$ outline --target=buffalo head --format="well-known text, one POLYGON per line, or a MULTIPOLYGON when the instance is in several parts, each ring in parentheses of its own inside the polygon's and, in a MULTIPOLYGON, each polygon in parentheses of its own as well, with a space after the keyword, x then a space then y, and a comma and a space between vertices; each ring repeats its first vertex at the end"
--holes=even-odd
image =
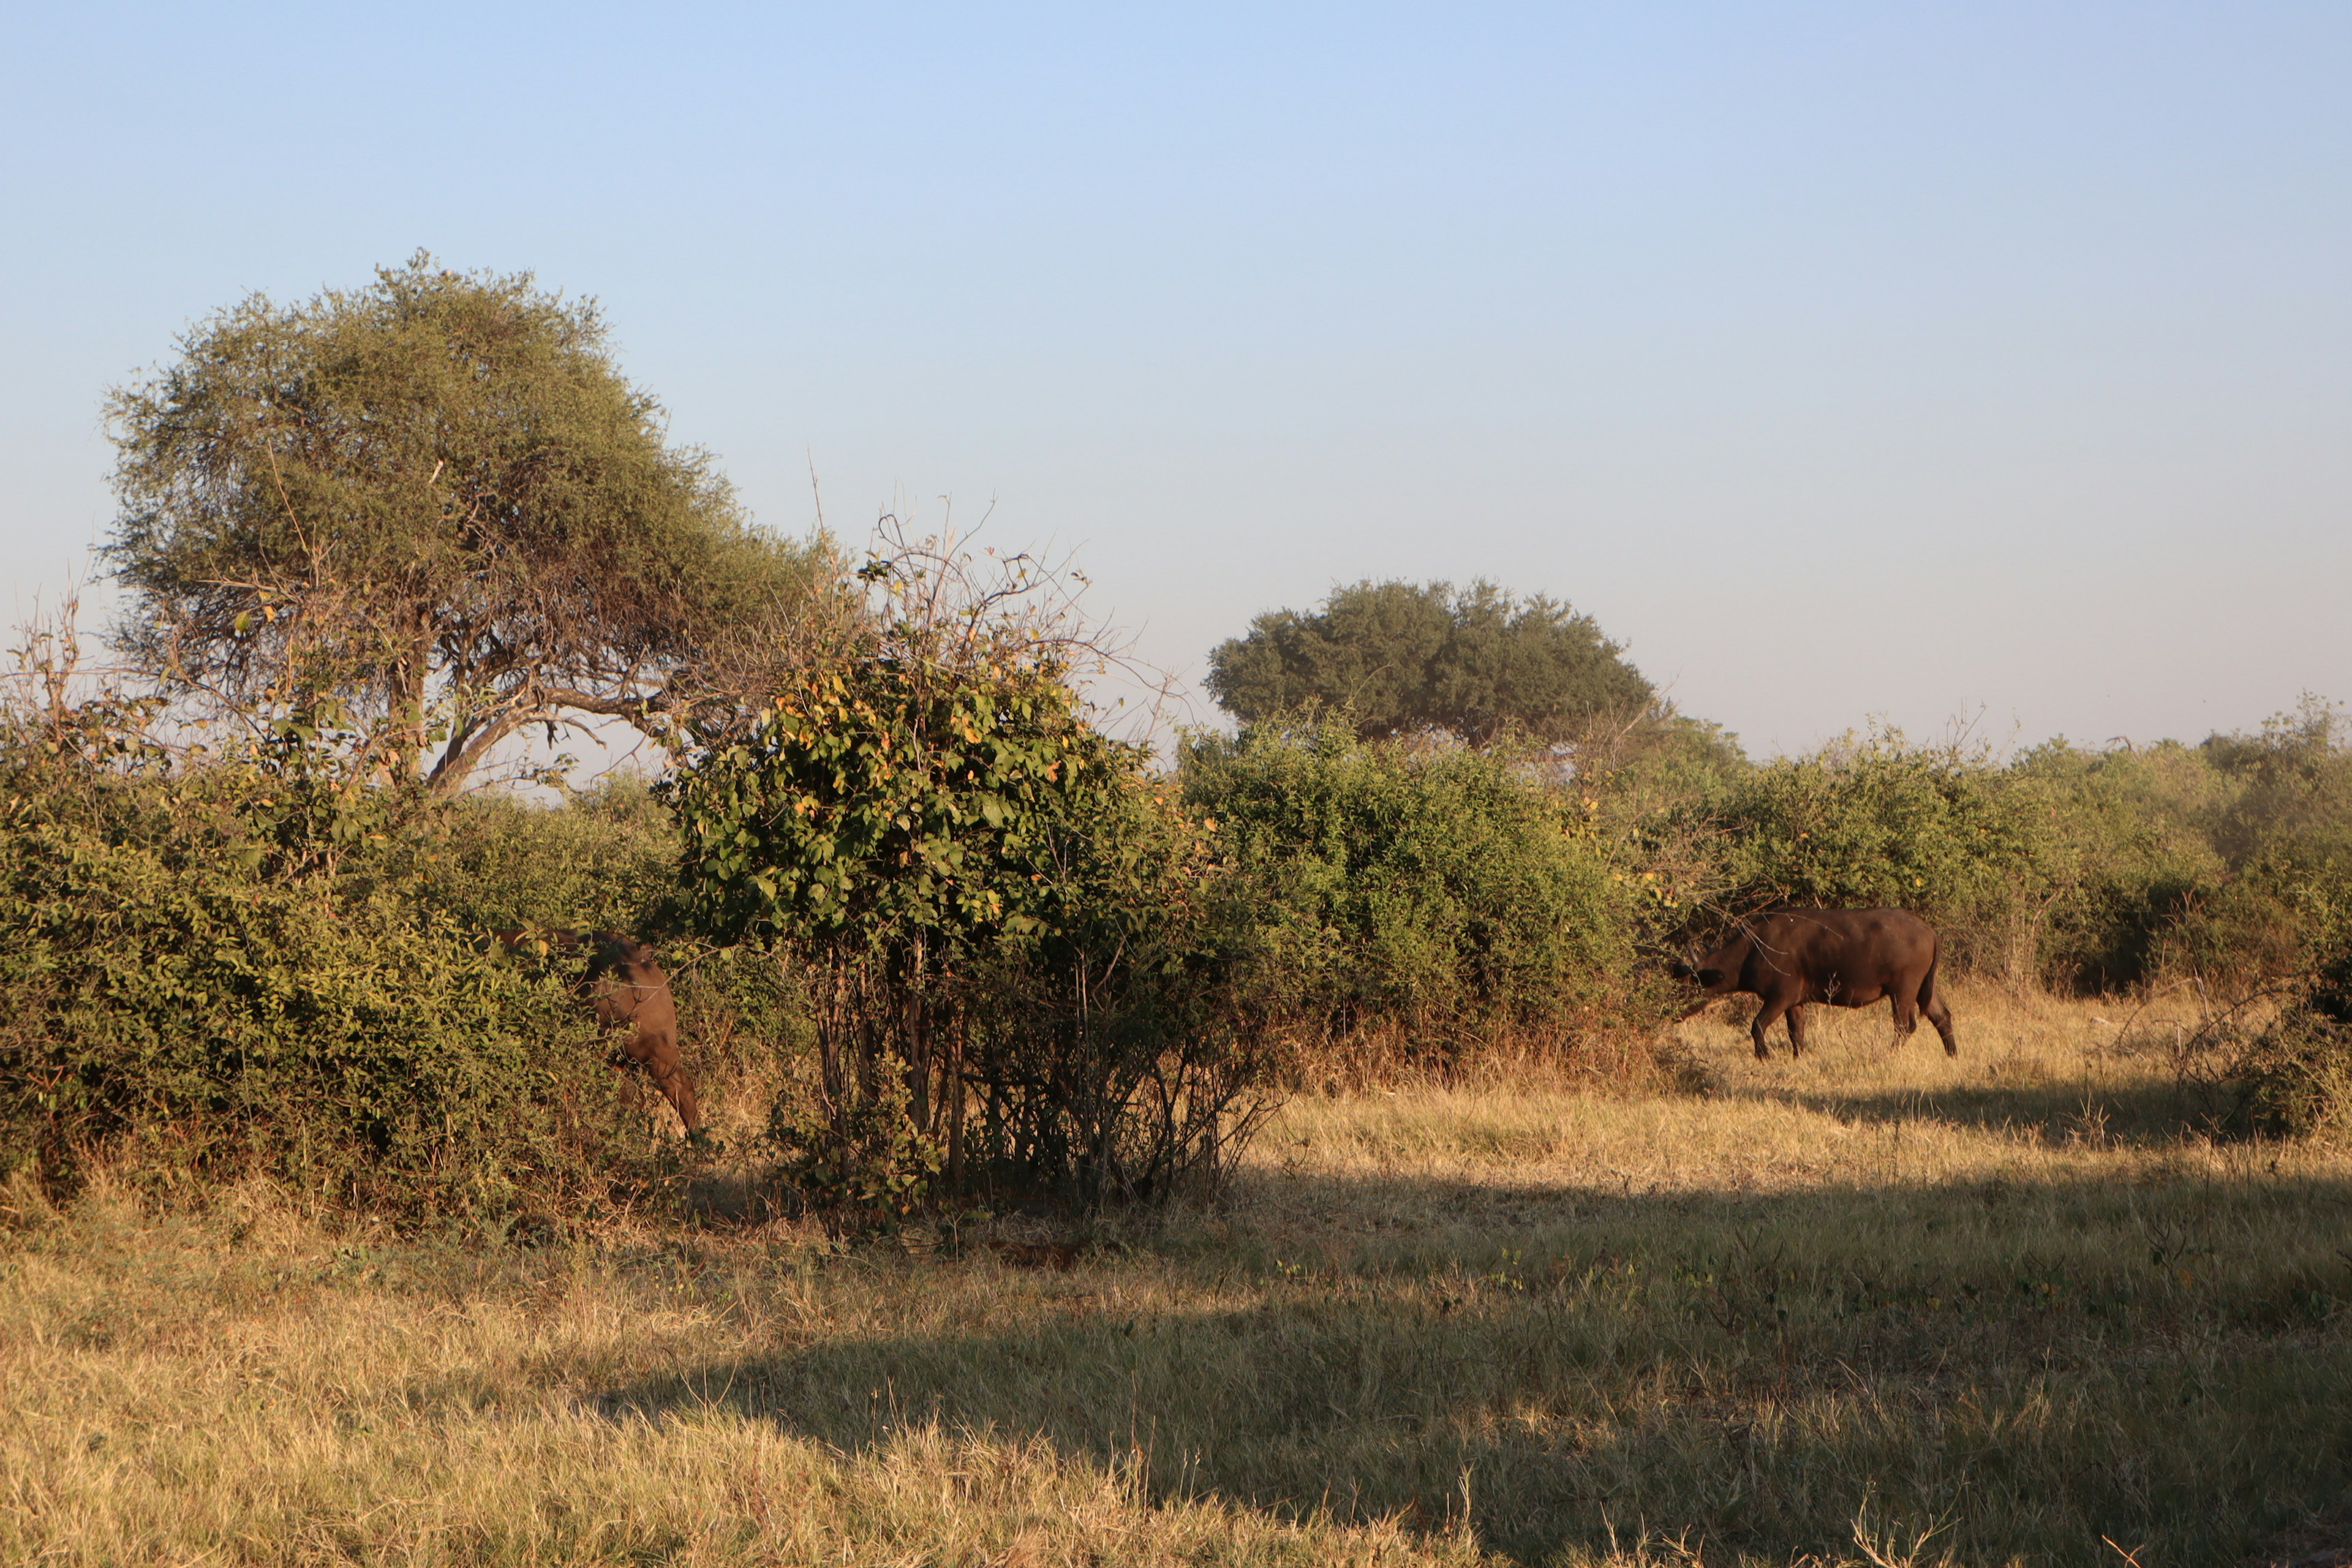
POLYGON ((1719 994, 1735 988, 1746 954, 1748 935, 1741 931, 1712 952, 1673 959, 1666 966, 1668 973, 1675 979, 1696 984, 1709 994, 1719 994))

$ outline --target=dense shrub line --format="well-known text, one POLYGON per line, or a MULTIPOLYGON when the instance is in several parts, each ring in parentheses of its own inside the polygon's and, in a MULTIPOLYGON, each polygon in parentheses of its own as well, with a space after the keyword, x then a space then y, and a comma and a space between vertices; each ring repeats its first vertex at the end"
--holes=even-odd
POLYGON ((561 979, 541 963, 487 952, 478 930, 425 898, 415 863, 432 853, 386 792, 333 790, 277 753, 180 761, 124 738, 136 731, 89 713, 78 734, 16 723, 0 731, 6 853, 0 869, 0 945, 12 958, 15 1003, 0 1025, 0 1163, 68 1183, 94 1154, 166 1189, 263 1173, 327 1202, 416 1215, 511 1208, 529 1199, 599 1203, 640 1188, 658 1161, 561 979))
POLYGON ((1659 952, 1707 939, 1743 915, 1783 905, 1904 906, 1940 927, 1952 967, 2013 982, 2094 991, 2129 989, 2191 975, 2232 991, 2306 974, 2352 944, 2352 740, 2334 709, 2312 703, 2252 734, 2091 752, 2060 741, 2003 759, 1980 747, 1912 744, 1890 730, 1848 738, 1809 755, 1751 764, 1690 726, 1663 725, 1619 756, 1579 772, 1541 752, 1360 744, 1344 722, 1255 725, 1237 737, 1197 736, 1180 753, 1178 773, 1187 810, 1219 822, 1218 845, 1251 886, 1262 941, 1296 988, 1333 1021, 1418 1020, 1437 1034, 1465 1020, 1570 1024, 1642 1009, 1659 952))
POLYGON ((1943 928, 1953 964, 2021 983, 2122 989, 2193 974, 2217 989, 2286 984, 2296 1001, 2240 1063, 2249 1125, 2314 1131, 2352 1121, 2345 952, 2352 950, 2352 748, 2334 710, 2311 705, 2255 734, 2094 752, 2057 742, 2006 758, 1876 732, 1801 757, 1750 765, 1712 736, 1670 726, 1580 772, 1543 750, 1365 742, 1345 721, 1276 722, 1186 739, 1169 774, 1089 731, 1062 686, 1034 669, 919 689, 878 668, 846 678, 863 717, 761 723, 702 754, 667 795, 618 780, 550 809, 494 795, 442 803, 340 772, 332 726, 283 718, 233 754, 167 753, 125 705, 12 713, 0 731, 0 941, 16 960, 16 1004, 0 1028, 0 1161, 60 1180, 103 1150, 164 1184, 263 1171, 338 1203, 420 1214, 625 1198, 664 1169, 633 1087, 611 1074, 562 973, 482 940, 495 927, 626 928, 667 939, 690 1046, 772 1092, 771 1150, 805 1194, 891 1213, 961 1193, 1052 1188, 1091 1199, 1157 1190, 1217 1164, 1273 1087, 1329 1070, 1445 1068, 1504 1040, 1573 1061, 1664 1015, 1657 957, 1775 903, 1901 904, 1943 928))
POLYGON ((1903 905, 1939 925, 1957 965, 2011 980, 2091 991, 2121 990, 2192 974, 2231 989, 2306 973, 2352 942, 2352 740, 2335 709, 2312 703, 2254 733, 2091 752, 2059 740, 2004 760, 1981 748, 1912 745, 1891 731, 1845 740, 1811 755, 1717 772, 1693 784, 1660 788, 1629 768, 1625 797, 1613 805, 1633 850, 1676 892, 1685 916, 1660 928, 1676 938, 1756 909, 1794 903, 1903 905))

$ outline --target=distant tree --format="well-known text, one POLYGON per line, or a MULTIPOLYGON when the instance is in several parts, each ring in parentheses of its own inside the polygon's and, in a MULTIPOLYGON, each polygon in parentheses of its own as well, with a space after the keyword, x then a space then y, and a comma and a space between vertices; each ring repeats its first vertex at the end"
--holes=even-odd
POLYGON ((446 791, 457 787, 517 730, 621 717, 656 732, 700 703, 737 702, 841 589, 825 542, 783 541, 751 528, 706 453, 667 444, 661 405, 616 369, 598 308, 538 289, 530 275, 456 274, 422 253, 363 288, 282 307, 257 294, 205 321, 183 338, 177 363, 112 397, 120 517, 104 552, 132 598, 117 638, 172 691, 241 713, 331 700, 351 720, 370 759, 446 791))
POLYGON ((1656 694, 1590 617, 1541 595, 1519 600, 1483 579, 1458 591, 1446 583, 1363 582, 1334 591, 1317 613, 1277 610, 1255 617, 1247 635, 1223 643, 1212 654, 1206 685, 1222 707, 1246 723, 1299 709, 1348 710, 1366 740, 1422 731, 1446 731, 1482 746, 1510 730, 1555 744, 1582 738, 1599 722, 1639 714, 1656 694))

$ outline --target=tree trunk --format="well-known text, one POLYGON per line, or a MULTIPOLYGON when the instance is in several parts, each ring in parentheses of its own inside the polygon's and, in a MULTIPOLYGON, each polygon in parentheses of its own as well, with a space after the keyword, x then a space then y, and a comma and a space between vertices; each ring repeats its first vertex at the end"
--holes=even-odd
POLYGON ((922 932, 914 938, 912 961, 904 980, 903 1023, 904 1068, 908 1093, 908 1117, 914 1127, 927 1137, 935 1133, 930 1091, 931 1045, 926 1005, 927 950, 922 932))
POLYGON ((390 743, 392 772, 403 783, 423 778, 425 735, 425 706, 433 639, 432 611, 430 605, 415 605, 408 613, 411 625, 404 628, 405 645, 394 660, 386 680, 386 733, 390 743))
POLYGON ((947 1123, 947 1180, 950 1192, 961 1192, 962 1184, 962 1135, 965 1110, 962 1029, 959 1026, 950 1030, 951 1037, 945 1052, 941 1088, 947 1123))

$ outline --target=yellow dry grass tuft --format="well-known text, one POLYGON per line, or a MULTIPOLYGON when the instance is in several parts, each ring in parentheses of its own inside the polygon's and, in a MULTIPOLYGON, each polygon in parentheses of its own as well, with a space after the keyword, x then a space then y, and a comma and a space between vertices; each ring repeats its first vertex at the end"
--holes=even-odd
POLYGON ((17 1190, 0 1276, 0 1560, 69 1563, 2236 1563, 2276 1542, 2322 1543, 2352 1492, 2352 1159, 2318 1146, 2219 1144, 2200 1134, 2161 1056, 2117 1049, 2113 1006, 1978 991, 1956 998, 1965 1054, 1888 1049, 1885 1011, 1823 1020, 1814 1055, 1757 1065, 1724 1019, 1693 1019, 1679 1033, 1703 1095, 1611 1095, 1540 1080, 1298 1100, 1273 1125, 1218 1207, 1058 1236, 1002 1225, 933 1251, 837 1245, 789 1225, 726 1232, 651 1227, 528 1248, 320 1227, 268 1192, 227 1194, 204 1216, 152 1215, 100 1189, 59 1215, 17 1190))

